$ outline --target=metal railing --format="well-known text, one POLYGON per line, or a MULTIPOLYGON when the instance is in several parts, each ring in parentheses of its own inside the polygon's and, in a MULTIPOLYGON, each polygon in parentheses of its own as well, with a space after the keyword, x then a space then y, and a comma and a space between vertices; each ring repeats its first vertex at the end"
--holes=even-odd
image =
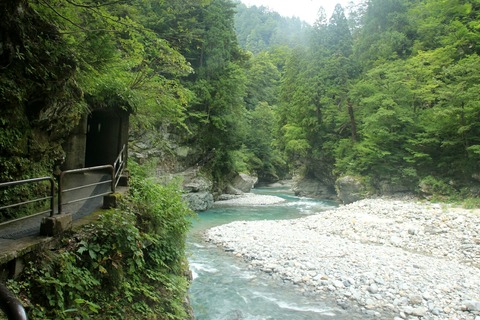
POLYGON ((126 145, 123 145, 123 146, 120 152, 113 165, 114 169, 115 181, 115 187, 118 185, 121 175, 126 166, 127 153, 126 152, 126 145))
POLYGON ((0 211, 1 210, 18 207, 24 205, 36 203, 43 201, 49 200, 49 209, 41 212, 36 212, 27 216, 7 221, 9 223, 18 221, 50 212, 50 216, 54 216, 54 204, 55 188, 55 184, 53 178, 49 177, 42 177, 40 178, 36 178, 17 181, 0 183, 0 188, 4 188, 17 186, 21 185, 38 183, 44 181, 50 181, 50 195, 48 196, 36 198, 32 198, 26 201, 17 202, 6 205, 0 207, 0 211))
POLYGON ((59 180, 58 203, 58 212, 60 215, 63 211, 63 205, 70 204, 91 199, 106 195, 115 192, 116 185, 115 180, 115 171, 114 166, 110 165, 102 165, 104 166, 99 166, 77 169, 70 170, 64 171, 60 174, 59 180), (66 189, 64 187, 64 178, 67 174, 82 173, 98 171, 103 171, 108 170, 110 174, 110 179, 108 180, 93 183, 85 184, 80 185, 66 189), (83 189, 91 187, 95 187, 104 184, 110 184, 110 191, 86 197, 78 198, 65 202, 63 200, 65 194, 73 191, 77 191, 83 189))
POLYGON ((27 316, 24 308, 21 302, 2 284, 0 284, 0 307, 4 312, 8 319, 13 320, 27 320, 27 316))
MULTIPOLYGON (((63 205, 65 205, 103 196, 115 191, 126 165, 127 153, 126 145, 123 146, 113 165, 107 165, 69 170, 61 172, 58 183, 58 214, 63 213, 63 205), (92 172, 93 171, 99 171, 102 170, 108 170, 111 179, 103 181, 81 185, 65 189, 65 182, 64 177, 69 174, 92 172), (86 197, 77 198, 64 203, 64 195, 70 192, 100 185, 106 184, 111 183, 110 191, 86 197)), ((19 218, 0 223, 0 225, 15 222, 35 216, 41 215, 49 212, 51 217, 54 215, 55 203, 55 180, 51 177, 38 178, 0 183, 0 188, 4 188, 33 183, 37 183, 43 181, 50 181, 50 195, 46 197, 37 198, 2 206, 1 205, 0 210, 11 208, 47 200, 50 200, 50 208, 44 211, 35 213, 19 218)))
POLYGON ((119 182, 122 173, 126 166, 127 150, 124 144, 113 165, 106 165, 63 171, 59 178, 58 205, 58 212, 60 215, 63 211, 63 205, 70 204, 95 198, 109 194, 114 193, 119 182), (100 171, 102 170, 108 170, 110 174, 110 180, 101 181, 99 182, 81 185, 68 189, 64 189, 64 176, 68 174, 92 172, 93 171, 100 171), (91 187, 95 187, 101 185, 106 184, 111 182, 111 191, 76 199, 66 202, 63 201, 63 197, 66 193, 91 187))

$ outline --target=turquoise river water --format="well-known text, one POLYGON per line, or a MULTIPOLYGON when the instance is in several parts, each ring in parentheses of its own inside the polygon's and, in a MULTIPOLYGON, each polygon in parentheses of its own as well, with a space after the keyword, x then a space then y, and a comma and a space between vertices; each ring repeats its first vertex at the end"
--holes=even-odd
POLYGON ((292 219, 327 210, 333 208, 336 204, 330 201, 323 201, 296 197, 286 188, 255 189, 254 193, 261 194, 277 195, 287 200, 283 203, 268 206, 232 207, 216 208, 200 213, 194 222, 187 241, 190 267, 194 278, 190 290, 190 297, 196 319, 201 320, 235 320, 240 319, 251 320, 276 319, 280 320, 345 319, 363 319, 366 315, 356 314, 339 308, 336 303, 310 294, 306 294, 292 284, 273 277, 263 272, 249 269, 243 259, 235 256, 203 240, 203 232, 208 228, 238 220, 265 220, 292 219))

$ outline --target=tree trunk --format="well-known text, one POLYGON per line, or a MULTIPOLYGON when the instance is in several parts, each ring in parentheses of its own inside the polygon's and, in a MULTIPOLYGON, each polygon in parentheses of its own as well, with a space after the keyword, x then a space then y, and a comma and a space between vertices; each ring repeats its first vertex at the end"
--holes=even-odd
POLYGON ((357 142, 357 129, 355 120, 353 107, 351 101, 348 101, 347 104, 348 112, 350 121, 351 129, 351 137, 353 142, 357 142))

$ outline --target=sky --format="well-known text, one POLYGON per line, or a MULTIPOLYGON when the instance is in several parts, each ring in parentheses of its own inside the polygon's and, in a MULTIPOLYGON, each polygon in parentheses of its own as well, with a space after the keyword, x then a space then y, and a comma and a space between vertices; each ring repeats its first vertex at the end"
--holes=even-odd
POLYGON ((351 0, 241 0, 241 2, 248 6, 256 5, 257 6, 263 6, 267 7, 283 16, 294 16, 298 17, 302 20, 308 22, 309 24, 313 24, 317 18, 320 7, 324 8, 328 19, 330 17, 337 3, 339 3, 346 9, 351 0))

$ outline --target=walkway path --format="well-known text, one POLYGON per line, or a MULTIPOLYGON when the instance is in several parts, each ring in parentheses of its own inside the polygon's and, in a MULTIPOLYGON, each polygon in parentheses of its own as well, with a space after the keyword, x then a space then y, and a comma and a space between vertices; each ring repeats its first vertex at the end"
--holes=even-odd
MULTIPOLYGON (((40 236, 40 224, 43 217, 48 217, 50 213, 28 218, 8 224, 0 226, 0 261, 8 261, 10 255, 13 254, 17 256, 21 254, 19 250, 24 247, 30 248, 36 244, 40 244, 48 238, 40 236)), ((74 221, 79 219, 101 208, 102 204, 102 197, 92 198, 63 206, 63 212, 72 213, 74 221)), ((65 190, 79 185, 86 185, 108 180, 110 175, 102 172, 98 173, 82 173, 67 175, 65 181, 65 190)), ((66 203, 74 199, 79 199, 101 194, 108 192, 110 189, 110 184, 106 183, 100 185, 88 187, 83 189, 76 190, 66 194, 62 202, 66 203)))

